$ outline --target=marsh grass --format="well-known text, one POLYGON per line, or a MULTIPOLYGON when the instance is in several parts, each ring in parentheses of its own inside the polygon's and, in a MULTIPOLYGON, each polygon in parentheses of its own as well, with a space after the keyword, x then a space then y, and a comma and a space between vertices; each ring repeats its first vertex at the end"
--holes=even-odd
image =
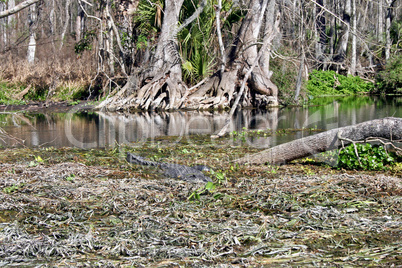
POLYGON ((39 265, 89 267, 203 267, 208 266, 223 267, 229 265, 236 267, 309 266, 385 266, 398 265, 402 251, 401 242, 401 220, 402 170, 395 169, 380 173, 345 171, 303 162, 274 167, 256 166, 233 166, 227 161, 254 149, 218 144, 211 146, 204 144, 166 143, 162 141, 157 144, 146 144, 141 148, 122 146, 108 150, 81 150, 69 148, 27 149, 4 149, 0 155, 0 189, 19 188, 12 191, 0 191, 0 264, 5 265, 23 265, 30 267, 39 265), (188 165, 201 164, 208 165, 216 172, 224 173, 225 179, 218 183, 218 178, 213 176, 216 187, 211 191, 204 191, 197 199, 189 200, 190 194, 204 186, 162 177, 156 170, 128 164, 124 159, 125 150, 168 162, 175 162, 188 165), (38 160, 42 159, 38 165, 29 167, 29 162, 38 160))

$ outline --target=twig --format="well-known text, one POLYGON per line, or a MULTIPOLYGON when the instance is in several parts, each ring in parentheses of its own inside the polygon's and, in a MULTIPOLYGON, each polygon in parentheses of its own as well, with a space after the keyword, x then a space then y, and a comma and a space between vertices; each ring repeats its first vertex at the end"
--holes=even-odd
POLYGON ((0 128, 0 140, 5 143, 6 143, 5 139, 8 139, 16 141, 16 142, 24 147, 27 147, 24 144, 25 140, 21 139, 20 139, 9 134, 5 131, 3 130, 5 129, 0 128))
POLYGON ((344 145, 343 141, 346 141, 353 144, 355 153, 358 160, 360 166, 362 166, 362 165, 357 149, 356 145, 356 141, 354 141, 350 139, 343 137, 341 137, 342 131, 338 131, 337 136, 338 139, 341 140, 342 144, 342 149, 344 149, 344 145))
POLYGON ((201 14, 203 10, 207 3, 207 2, 208 1, 204 0, 200 3, 200 5, 192 15, 183 22, 183 24, 173 31, 172 37, 176 38, 177 34, 193 21, 201 14))

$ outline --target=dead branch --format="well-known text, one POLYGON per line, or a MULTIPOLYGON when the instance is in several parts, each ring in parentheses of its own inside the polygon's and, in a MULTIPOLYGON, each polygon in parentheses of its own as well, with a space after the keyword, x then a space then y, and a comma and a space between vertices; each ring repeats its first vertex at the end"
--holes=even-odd
POLYGON ((22 10, 30 6, 31 5, 36 3, 40 1, 38 0, 27 0, 17 5, 13 8, 0 12, 0 19, 14 14, 17 13, 22 10))

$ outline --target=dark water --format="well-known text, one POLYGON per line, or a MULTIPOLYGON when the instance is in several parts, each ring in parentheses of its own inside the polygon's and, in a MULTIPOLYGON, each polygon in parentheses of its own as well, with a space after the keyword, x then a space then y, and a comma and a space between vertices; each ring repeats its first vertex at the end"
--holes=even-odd
MULTIPOLYGON (((174 136, 173 142, 185 139, 190 142, 196 134, 215 134, 224 126, 227 114, 223 113, 196 112, 150 113, 140 113, 128 115, 109 114, 90 112, 75 113, 73 109, 67 113, 48 113, 42 114, 15 112, 11 113, 0 113, 0 125, 1 129, 19 140, 7 138, 0 134, 2 146, 19 146, 22 141, 27 147, 46 146, 62 147, 66 146, 89 149, 94 148, 102 148, 113 146, 116 142, 120 144, 128 143, 138 145, 148 140, 154 140, 158 137, 165 136, 174 136)), ((241 131, 245 129, 270 129, 274 130, 289 129, 316 128, 325 130, 390 116, 402 117, 402 97, 398 96, 388 97, 365 97, 352 97, 322 98, 314 101, 319 105, 310 107, 276 108, 269 111, 243 110, 237 113, 232 120, 228 131, 241 131)), ((250 145, 261 148, 269 147, 311 134, 307 131, 298 131, 288 135, 274 135, 266 139, 260 138, 246 140, 250 145)))

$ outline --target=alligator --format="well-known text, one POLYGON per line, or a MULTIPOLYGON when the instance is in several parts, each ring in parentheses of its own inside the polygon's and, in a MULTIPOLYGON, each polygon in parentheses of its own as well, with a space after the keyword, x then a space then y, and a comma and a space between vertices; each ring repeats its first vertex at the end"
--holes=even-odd
POLYGON ((149 161, 142 157, 131 153, 127 153, 127 157, 126 159, 129 163, 146 166, 157 167, 161 169, 166 177, 171 178, 179 179, 185 181, 197 183, 200 182, 211 182, 212 180, 207 176, 202 173, 202 171, 207 171, 211 170, 207 167, 202 165, 192 166, 193 167, 178 164, 174 164, 162 162, 149 161))

